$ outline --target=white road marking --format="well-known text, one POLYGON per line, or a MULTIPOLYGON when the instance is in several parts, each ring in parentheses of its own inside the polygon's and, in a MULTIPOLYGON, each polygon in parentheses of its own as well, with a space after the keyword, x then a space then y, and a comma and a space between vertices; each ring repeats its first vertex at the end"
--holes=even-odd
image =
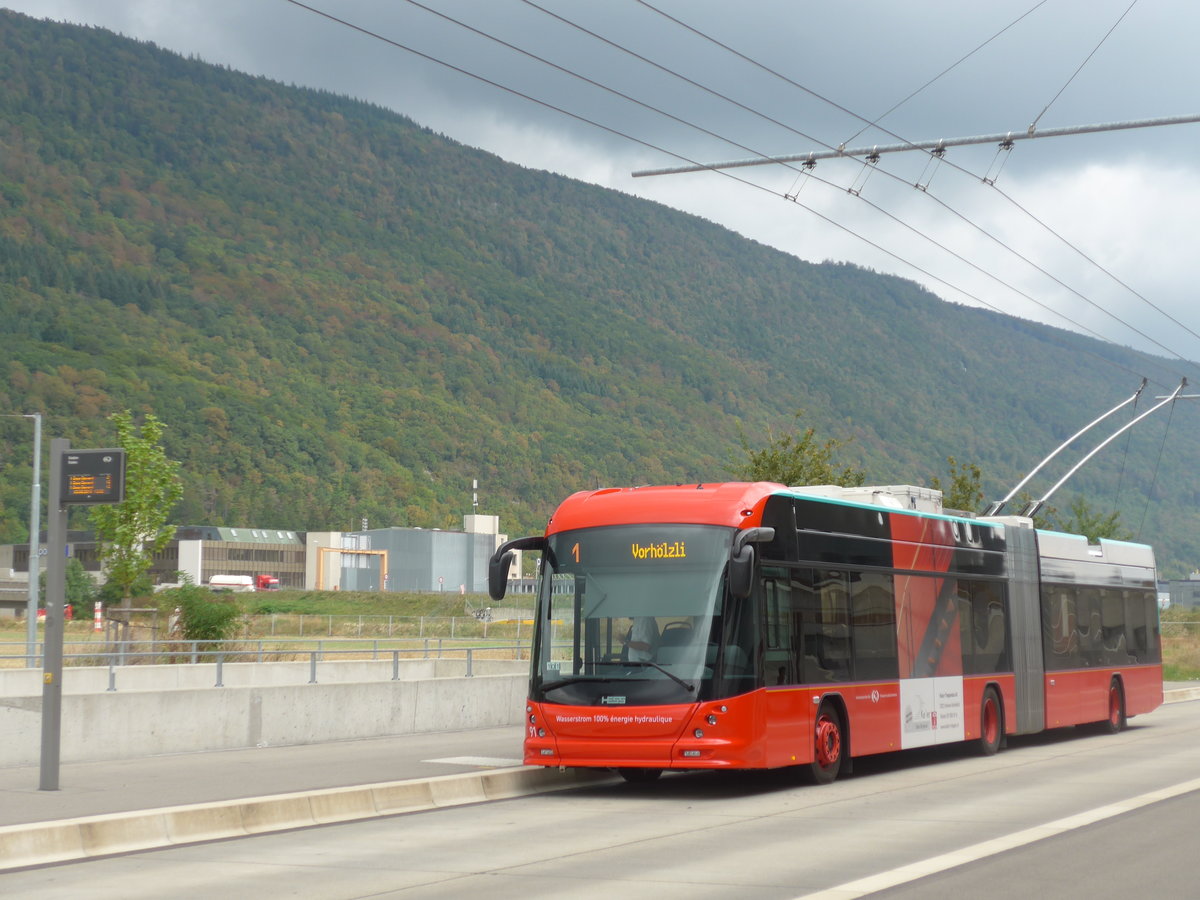
POLYGON ((484 757, 461 756, 455 757, 424 760, 424 762, 433 763, 493 768, 508 767, 520 767, 524 762, 519 759, 484 757))
POLYGON ((1003 836, 944 854, 813 893, 803 895, 796 900, 853 900, 933 874, 1045 839, 1152 804, 1200 789, 1200 778, 1175 785, 1003 836))

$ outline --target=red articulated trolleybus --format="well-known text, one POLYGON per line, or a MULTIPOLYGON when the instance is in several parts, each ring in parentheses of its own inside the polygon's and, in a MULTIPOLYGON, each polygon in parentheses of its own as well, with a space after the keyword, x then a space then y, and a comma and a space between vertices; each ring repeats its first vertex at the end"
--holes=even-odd
POLYGON ((666 769, 759 769, 804 766, 816 782, 831 782, 855 757, 952 742, 973 742, 983 754, 994 754, 1007 736, 1093 722, 1116 733, 1130 716, 1155 710, 1164 699, 1154 557, 1149 546, 1037 530, 1023 517, 968 518, 941 513, 941 493, 918 487, 789 487, 768 483, 726 483, 596 490, 574 494, 558 507, 543 535, 506 542, 490 562, 489 589, 494 599, 503 598, 514 551, 542 551, 524 749, 527 765, 614 768, 630 781, 650 781, 666 769))

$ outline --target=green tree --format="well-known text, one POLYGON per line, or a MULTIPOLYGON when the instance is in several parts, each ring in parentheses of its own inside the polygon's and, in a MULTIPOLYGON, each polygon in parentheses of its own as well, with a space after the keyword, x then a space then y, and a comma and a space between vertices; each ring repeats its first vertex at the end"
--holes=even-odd
POLYGON ((180 638, 191 641, 224 641, 234 636, 238 628, 242 610, 236 600, 229 596, 218 596, 204 587, 185 583, 182 587, 161 591, 156 598, 161 608, 169 609, 172 615, 178 614, 176 625, 180 638))
POLYGON ((949 467, 950 477, 949 486, 944 486, 939 477, 935 475, 931 479, 932 488, 943 491, 943 506, 948 509, 970 512, 978 512, 982 507, 984 496, 981 484, 982 477, 980 468, 972 463, 965 463, 960 466, 955 457, 949 456, 947 460, 949 467))
POLYGON ((1094 509, 1084 496, 1077 496, 1069 506, 1069 516, 1064 516, 1056 509, 1047 509, 1045 516, 1047 524, 1053 529, 1067 533, 1085 535, 1090 542, 1095 543, 1101 538, 1113 540, 1131 540, 1134 536, 1120 523, 1120 511, 1115 511, 1105 514, 1094 509))
POLYGON ((100 554, 110 582, 119 588, 123 606, 129 606, 135 582, 150 568, 154 553, 164 548, 174 535, 174 526, 166 526, 171 509, 183 493, 178 463, 167 458, 161 444, 164 426, 153 414, 148 414, 140 427, 134 425, 131 411, 125 410, 109 417, 117 430, 118 444, 126 453, 125 498, 122 503, 98 507, 91 512, 100 554))
MULTIPOLYGON (((78 558, 72 557, 67 560, 65 570, 65 603, 72 608, 72 616, 77 619, 90 614, 98 592, 97 587, 78 558)), ((39 573, 39 607, 45 607, 46 571, 39 573)))
MULTIPOLYGON (((822 443, 817 440, 814 427, 798 428, 777 436, 768 428, 766 445, 758 449, 751 446, 744 432, 739 433, 740 442, 746 458, 732 460, 727 468, 735 478, 750 481, 768 481, 791 485, 833 484, 849 487, 863 485, 865 478, 864 472, 849 465, 839 465, 834 461, 835 455, 850 442, 831 438, 822 443)), ((804 414, 800 410, 795 417, 798 422, 804 414)))

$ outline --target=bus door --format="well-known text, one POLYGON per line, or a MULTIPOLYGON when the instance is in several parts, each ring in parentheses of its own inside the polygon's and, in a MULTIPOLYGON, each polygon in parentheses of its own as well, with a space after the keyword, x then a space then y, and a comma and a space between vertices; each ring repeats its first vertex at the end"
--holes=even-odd
POLYGON ((765 688, 765 710, 766 765, 773 767, 809 761, 799 756, 811 746, 812 714, 809 692, 803 688, 799 662, 800 611, 797 596, 806 587, 786 568, 764 566, 761 571, 760 588, 760 626, 762 630, 762 665, 761 682, 765 688))

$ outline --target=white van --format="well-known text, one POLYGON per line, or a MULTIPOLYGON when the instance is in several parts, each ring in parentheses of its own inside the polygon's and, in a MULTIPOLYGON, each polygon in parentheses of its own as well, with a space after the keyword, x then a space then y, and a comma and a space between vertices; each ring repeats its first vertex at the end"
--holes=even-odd
POLYGON ((248 575, 212 575, 208 583, 209 589, 236 592, 255 592, 256 588, 253 577, 248 575))

